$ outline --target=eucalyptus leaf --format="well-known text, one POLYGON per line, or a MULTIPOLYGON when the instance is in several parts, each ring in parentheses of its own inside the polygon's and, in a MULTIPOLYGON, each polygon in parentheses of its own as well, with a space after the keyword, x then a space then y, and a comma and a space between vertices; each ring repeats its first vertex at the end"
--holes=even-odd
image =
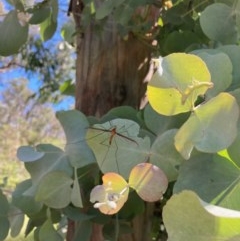
POLYGON ((191 190, 195 192, 199 195, 201 199, 230 209, 240 210, 240 202, 238 193, 240 185, 239 179, 240 173, 239 168, 230 160, 224 157, 222 157, 216 154, 200 154, 193 157, 182 165, 180 169, 179 176, 173 190, 174 193, 178 193, 184 190, 191 190))
POLYGON ((154 142, 151 147, 150 154, 151 152, 150 159, 150 163, 151 163, 159 167, 163 170, 167 177, 169 181, 173 181, 177 179, 178 175, 179 169, 184 160, 181 156, 177 151, 174 145, 174 138, 177 132, 177 130, 175 129, 171 129, 158 136, 154 142))
POLYGON ((27 195, 34 196, 36 191, 36 189, 43 176, 49 172, 57 170, 65 172, 70 176, 73 174, 73 169, 69 162, 69 161, 65 153, 59 148, 49 144, 41 144, 36 147, 37 151, 44 152, 45 154, 42 158, 34 162, 29 162, 24 164, 27 170, 30 174, 32 179, 32 186, 27 190, 26 190, 24 194, 27 195))
POLYGON ((54 34, 57 28, 57 24, 58 8, 58 1, 56 0, 51 0, 50 3, 51 11, 49 15, 45 20, 46 21, 41 22, 40 27, 40 35, 42 40, 45 41, 49 40, 54 34))
POLYGON ((237 43, 237 38, 236 23, 234 18, 233 9, 227 5, 222 3, 216 3, 209 5, 201 14, 200 18, 200 22, 203 32, 212 40, 218 41, 224 44, 233 44, 237 43))
MULTIPOLYGON (((216 211, 212 214, 206 204, 202 202, 196 194, 190 191, 185 191, 179 194, 173 195, 167 203, 163 210, 163 218, 164 224, 167 230, 168 236, 168 241, 192 241, 194 237, 194 241, 211 241, 222 240, 226 241, 236 237, 240 238, 239 230, 240 220, 239 213, 234 216, 229 217, 219 215, 220 211, 216 211)), ((228 213, 233 213, 230 209, 228 213)))
POLYGON ((58 233, 57 232, 54 228, 53 225, 49 219, 42 225, 42 226, 39 231, 39 239, 42 240, 60 241, 63 241, 63 237, 58 233))
POLYGON ((78 183, 78 179, 75 175, 74 183, 73 181, 73 186, 71 196, 71 201, 73 205, 77 207, 81 207, 82 209, 83 205, 81 195, 79 181, 78 183))
POLYGON ((9 219, 11 230, 10 234, 12 238, 13 237, 16 237, 21 232, 24 222, 24 213, 19 209, 13 206, 11 206, 9 214, 9 219))
POLYGON ((130 120, 124 119, 115 119, 108 122, 101 124, 97 124, 89 128, 87 135, 87 142, 91 147, 96 157, 98 164, 100 168, 103 173, 110 172, 116 172, 122 175, 123 177, 128 178, 130 172, 133 167, 139 163, 143 162, 147 159, 149 152, 150 145, 150 141, 148 137, 142 138, 138 137, 139 132, 140 128, 136 122, 130 120))
POLYGON ((92 230, 92 222, 88 221, 83 221, 85 222, 78 222, 75 228, 75 233, 72 241, 79 241, 79 240, 83 241, 87 241, 91 238, 92 230))
POLYGON ((240 31, 240 1, 233 1, 237 3, 235 5, 236 19, 236 23, 238 31, 239 33, 240 31))
POLYGON ((147 105, 144 109, 144 120, 146 125, 148 129, 158 136, 162 134, 166 131, 170 129, 178 128, 186 121, 189 116, 189 114, 187 113, 185 113, 173 116, 167 116, 159 114, 155 111, 153 109, 151 106, 152 105, 147 105))
POLYGON ((74 207, 70 206, 67 206, 67 207, 63 209, 63 213, 71 219, 71 220, 83 222, 83 221, 90 220, 96 216, 92 214, 88 214, 80 212, 79 213, 79 208, 74 207))
POLYGON ((46 20, 50 15, 51 13, 51 9, 47 6, 44 5, 35 9, 31 12, 32 15, 30 19, 29 20, 29 24, 39 24, 46 20))
POLYGON ((190 54, 179 53, 175 53, 167 56, 158 60, 158 70, 153 76, 151 80, 148 85, 147 91, 149 102, 153 109, 159 113, 165 115, 169 116, 191 111, 194 107, 194 104, 197 99, 199 95, 203 95, 208 89, 212 87, 211 77, 206 65, 200 58, 194 55, 190 54))
MULTIPOLYGON (((239 159, 240 153, 240 147, 239 149, 240 143, 240 122, 238 122, 238 127, 237 136, 233 143, 232 144, 227 150, 227 152, 232 161, 239 167, 240 167, 240 157, 239 159)), ((240 94, 240 91, 239 89, 239 93, 240 94)), ((239 97, 240 97, 240 95, 239 94, 239 97)))
POLYGON ((5 195, 3 194, 1 188, 0 190, 0 223, 0 239, 1 241, 5 239, 7 237, 10 226, 9 219, 8 221, 9 204, 7 199, 5 195))
POLYGON ((18 184, 12 195, 12 204, 19 208, 20 209, 26 214, 28 215, 32 215, 39 212, 41 210, 42 206, 42 204, 35 201, 34 197, 25 195, 24 194, 32 185, 32 183, 30 179, 28 179, 18 184))
POLYGON ((35 148, 28 146, 22 146, 18 148, 17 152, 17 156, 21 161, 26 162, 33 162, 43 157, 45 153, 43 152, 38 152, 35 148))
POLYGON ((110 1, 104 1, 100 7, 96 9, 96 19, 99 20, 100 20, 108 16, 113 11, 114 5, 113 0, 108 0, 110 1))
POLYGON ((237 103, 234 97, 227 93, 222 93, 217 96, 213 98, 209 101, 197 107, 190 117, 183 125, 179 130, 175 137, 175 147, 181 154, 185 159, 189 159, 192 151, 194 147, 198 150, 203 152, 214 153, 226 148, 231 145, 236 137, 237 133, 237 123, 239 115, 239 108, 237 103))
POLYGON ((75 26, 73 21, 68 21, 68 22, 64 24, 61 30, 61 35, 63 39, 71 45, 75 44, 74 43, 74 35, 76 32, 75 26))
POLYGON ((88 121, 84 114, 76 110, 71 110, 69 111, 65 111, 59 112, 57 113, 57 117, 61 124, 64 130, 66 137, 67 141, 65 149, 66 155, 67 155, 72 166, 78 168, 88 165, 95 162, 95 158, 93 153, 92 151, 88 146, 86 142, 86 133, 88 129, 89 125, 88 121))
POLYGON ((110 15, 114 9, 115 8, 116 8, 120 5, 126 1, 127 0, 121 0, 117 1, 113 0, 109 0, 107 1, 103 1, 100 6, 96 9, 96 19, 99 20, 100 20, 110 15))
POLYGON ((192 45, 198 44, 201 42, 198 36, 198 35, 191 31, 186 30, 186 31, 181 32, 175 31, 171 33, 167 36, 163 46, 164 51, 168 53, 177 52, 183 52, 192 45))
POLYGON ((40 34, 42 41, 46 41, 50 39, 54 34, 57 28, 57 23, 53 18, 52 13, 51 13, 48 18, 45 19, 40 25, 40 34))
POLYGON ((22 22, 22 24, 19 18, 18 19, 18 14, 17 10, 13 10, 8 13, 4 19, 0 24, 0 34, 1 32, 0 39, 0 55, 4 56, 8 56, 14 54, 16 54, 22 46, 27 41, 28 35, 28 23, 26 22, 22 22))
POLYGON ((228 90, 233 90, 237 88, 240 88, 240 70, 239 66, 240 58, 240 47, 237 45, 225 45, 221 46, 217 49, 227 54, 231 61, 233 67, 232 72, 232 77, 233 79, 231 84, 228 90))
POLYGON ((73 181, 65 172, 55 171, 54 172, 50 172, 45 175, 40 182, 38 187, 37 190, 35 198, 37 202, 42 202, 48 206, 57 209, 66 207, 70 202, 71 200, 71 190, 72 192, 71 186, 73 182, 73 181))
POLYGON ((211 53, 206 52, 202 51, 198 55, 206 64, 211 75, 211 81, 214 83, 213 88, 209 89, 206 93, 206 95, 208 99, 215 96, 221 92, 225 91, 230 85, 232 82, 232 69, 233 71, 232 63, 230 59, 227 54, 219 52, 210 54, 211 53))

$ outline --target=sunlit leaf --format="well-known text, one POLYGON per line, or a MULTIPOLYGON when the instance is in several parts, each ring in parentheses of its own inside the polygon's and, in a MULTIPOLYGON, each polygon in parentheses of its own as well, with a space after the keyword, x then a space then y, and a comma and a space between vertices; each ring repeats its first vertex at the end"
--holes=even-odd
POLYGON ((230 146, 236 137, 237 129, 237 122, 239 115, 239 108, 236 101, 234 97, 227 93, 221 93, 206 103, 196 108, 189 118, 185 123, 179 130, 175 137, 175 147, 181 154, 185 159, 189 159, 191 153, 194 146, 198 151, 208 152, 212 153, 217 152, 230 146))
POLYGON ((123 179, 123 177, 117 174, 118 173, 107 173, 102 177, 103 183, 102 185, 95 186, 92 190, 90 196, 90 200, 93 204, 95 202, 94 207, 99 209, 102 213, 109 215, 115 214, 116 213, 122 208, 128 197, 129 189, 127 182, 123 179))
POLYGON ((135 189, 139 196, 145 201, 152 202, 160 200, 165 192, 167 188, 168 184, 168 180, 165 174, 161 169, 156 166, 149 163, 141 163, 134 167, 131 172, 129 178, 129 185, 134 189, 135 189))
POLYGON ((192 241, 194 238, 194 241, 200 241, 233 240, 237 241, 240 237, 239 230, 240 222, 240 218, 239 213, 235 213, 235 215, 231 215, 234 213, 231 210, 227 211, 225 210, 223 215, 223 211, 213 210, 212 206, 208 207, 206 203, 202 203, 202 202, 195 193, 189 191, 185 191, 181 193, 172 196, 165 206, 163 210, 163 219, 168 235, 168 241, 192 241), (227 212, 231 217, 228 216, 224 213, 227 212))
POLYGON ((147 91, 148 95, 149 102, 153 109, 159 113, 168 116, 191 111, 198 96, 204 94, 207 90, 213 86, 211 81, 211 77, 206 65, 200 58, 191 54, 175 53, 167 56, 159 60, 159 65, 158 70, 153 76, 152 80, 149 82, 147 91))
POLYGON ((216 3, 208 6, 201 14, 200 18, 200 22, 203 32, 212 40, 218 41, 224 44, 233 44, 237 43, 237 38, 236 23, 234 18, 233 9, 225 4, 221 3, 216 3))
POLYGON ((18 18, 18 11, 14 10, 8 13, 3 22, 0 23, 0 34, 1 32, 0 39, 0 55, 5 56, 16 54, 19 50, 22 45, 27 41, 28 35, 28 23, 25 23, 21 24, 18 18))
POLYGON ((20 146, 22 147, 18 148, 17 152, 17 156, 21 161, 26 162, 32 162, 37 160, 43 157, 45 153, 43 152, 39 152, 34 148, 30 146, 20 146))
POLYGON ((91 147, 96 157, 98 164, 100 168, 103 173, 112 172, 116 172, 123 176, 123 177, 127 179, 132 168, 139 163, 143 162, 147 158, 149 151, 150 145, 150 141, 148 137, 142 138, 138 137, 139 131, 139 125, 135 122, 130 120, 124 119, 116 119, 109 121, 102 124, 97 124, 92 127, 88 128, 87 138, 87 142, 91 147))
POLYGON ((64 172, 56 171, 46 174, 41 180, 37 190, 35 198, 37 202, 42 202, 48 206, 54 208, 63 208, 65 207, 70 203, 71 199, 71 190, 72 192, 71 186, 73 182, 73 180, 64 172))

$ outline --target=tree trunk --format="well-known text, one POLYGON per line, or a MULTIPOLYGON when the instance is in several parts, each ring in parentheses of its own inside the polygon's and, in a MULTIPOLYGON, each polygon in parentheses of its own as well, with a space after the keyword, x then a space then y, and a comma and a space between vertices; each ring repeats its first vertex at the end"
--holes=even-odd
POLYGON ((114 23, 108 26, 110 30, 99 34, 94 32, 94 26, 89 26, 83 38, 78 46, 77 59, 76 105, 76 108, 88 115, 95 115, 100 116, 112 108, 121 105, 129 105, 133 107, 138 108, 142 96, 144 92, 143 80, 148 70, 148 63, 150 56, 149 50, 146 46, 133 36, 129 36, 127 41, 122 40, 117 34, 114 23))
MULTIPOLYGON (((94 24, 92 22, 82 34, 78 34, 77 39, 76 81, 76 108, 87 115, 101 116, 112 108, 117 106, 126 105, 139 108, 140 102, 145 92, 145 87, 143 82, 144 78, 148 72, 152 49, 150 48, 150 44, 145 44, 132 34, 129 34, 127 40, 123 40, 118 34, 116 24, 113 19, 109 18, 102 31, 96 31, 94 24)), ((146 237, 146 232, 150 219, 148 213, 152 211, 147 210, 142 216, 136 217, 132 224, 134 230, 133 234, 124 236, 119 240, 130 241, 146 241, 151 239, 146 237)), ((80 30, 80 18, 83 5, 79 4, 78 0, 72 0, 72 12, 75 20, 77 31, 80 30)), ((103 241, 101 225, 94 224, 91 241, 103 241)), ((154 20, 157 9, 153 9, 150 13, 154 15, 150 17, 154 20)))

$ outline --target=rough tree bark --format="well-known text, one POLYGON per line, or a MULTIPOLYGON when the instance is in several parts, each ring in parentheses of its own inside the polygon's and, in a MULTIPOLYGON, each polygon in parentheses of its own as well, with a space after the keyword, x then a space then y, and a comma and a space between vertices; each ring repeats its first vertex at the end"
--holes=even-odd
MULTIPOLYGON (((77 39, 76 81, 76 109, 80 110, 87 115, 101 116, 114 107, 122 105, 127 105, 138 108, 142 97, 144 96, 145 88, 143 81, 149 69, 149 62, 151 55, 151 48, 142 42, 133 34, 129 34, 128 40, 124 40, 118 35, 116 25, 113 20, 109 18, 101 33, 97 32, 94 28, 94 24, 90 24, 84 31, 84 33, 80 33, 81 17, 81 12, 84 6, 79 0, 72 0, 71 11, 74 17, 78 34, 77 39)), ((149 240, 146 234, 150 218, 148 214, 152 212, 151 208, 140 217, 137 217, 132 223, 134 231, 132 235, 122 237, 121 240, 128 241, 145 241, 149 240)), ((94 223, 91 241, 103 241, 102 231, 101 233, 102 226, 94 223)), ((156 14, 159 10, 154 7, 150 13, 150 17, 154 22, 156 14)))

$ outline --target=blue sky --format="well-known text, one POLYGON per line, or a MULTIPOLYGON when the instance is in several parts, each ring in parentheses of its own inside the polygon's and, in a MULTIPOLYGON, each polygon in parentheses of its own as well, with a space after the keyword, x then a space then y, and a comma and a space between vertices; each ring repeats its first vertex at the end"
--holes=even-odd
MULTIPOLYGON (((13 68, 13 69, 3 73, 1 73, 1 79, 0 79, 2 83, 6 83, 10 80, 20 78, 25 78, 29 80, 29 88, 35 92, 37 92, 38 88, 42 85, 40 83, 38 74, 34 74, 28 75, 25 72, 22 68, 13 68)), ((52 42, 56 43, 62 40, 62 38, 60 34, 62 25, 68 20, 67 12, 68 8, 68 1, 64 0, 59 0, 59 5, 58 22, 58 26, 57 30, 52 39, 51 39, 44 43, 45 46, 48 46, 52 44, 52 42)), ((59 103, 55 104, 52 104, 53 108, 57 111, 58 110, 65 110, 71 108, 74 104, 74 98, 72 97, 65 97, 64 100, 59 103)), ((6 0, 3 0, 4 5, 5 9, 10 10, 11 6, 7 4, 6 0)), ((4 84, 0 85, 0 91, 4 88, 4 84)))

